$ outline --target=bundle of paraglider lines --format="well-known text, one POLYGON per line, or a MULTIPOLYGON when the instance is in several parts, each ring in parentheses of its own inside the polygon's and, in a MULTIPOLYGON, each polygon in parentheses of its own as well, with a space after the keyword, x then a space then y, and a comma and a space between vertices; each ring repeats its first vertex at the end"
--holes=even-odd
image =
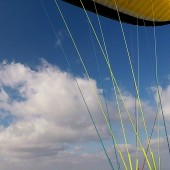
MULTIPOLYGON (((82 57, 78 47, 67 23, 60 7, 57 0, 54 1, 71 39, 77 53, 78 58, 79 58, 84 69, 84 71, 90 83, 92 93, 94 93, 97 101, 107 125, 113 141, 117 165, 116 169, 121 170, 120 161, 121 161, 123 169, 127 170, 140 169, 144 170, 146 168, 150 170, 162 169, 161 168, 160 146, 158 148, 158 162, 156 162, 156 157, 151 147, 151 141, 153 133, 154 128, 157 120, 159 124, 158 110, 154 118, 151 134, 148 133, 145 117, 141 102, 139 91, 139 83, 135 76, 134 70, 125 34, 122 22, 123 23, 131 24, 139 26, 150 26, 154 27, 155 49, 155 77, 157 89, 158 105, 158 109, 161 113, 165 131, 168 151, 170 155, 170 147, 166 123, 161 100, 161 94, 159 86, 157 66, 157 51, 156 42, 155 27, 165 25, 170 23, 170 4, 169 0, 62 0, 68 3, 83 9, 88 21, 90 27, 95 37, 103 55, 105 61, 109 70, 112 82, 118 109, 124 141, 126 146, 127 160, 125 160, 124 156, 116 140, 115 135, 113 132, 109 117, 107 113, 103 107, 99 97, 96 92, 88 71, 82 57), (144 147, 140 136, 138 128, 138 123, 139 115, 136 116, 136 122, 134 122, 132 116, 129 111, 126 104, 121 91, 111 67, 103 33, 99 15, 119 21, 122 34, 125 45, 129 63, 134 83, 135 91, 139 109, 141 113, 142 120, 147 140, 147 147, 144 147), (133 166, 132 159, 128 146, 126 133, 120 108, 119 99, 122 102, 135 135, 137 143, 136 148, 136 154, 135 167, 133 166), (102 37, 104 44, 104 49, 100 41, 93 25, 87 11, 90 11, 96 13, 98 20, 102 37), (138 154, 139 150, 143 155, 144 159, 141 167, 139 167, 139 161, 138 154), (118 160, 118 156, 121 158, 118 160)), ((81 89, 77 81, 75 75, 74 77, 75 81, 85 104, 88 112, 93 124, 106 156, 111 169, 114 170, 115 168, 108 154, 98 129, 97 128, 94 120, 81 89)), ((56 37, 59 38, 47 12, 43 4, 42 5, 44 10, 54 32, 56 37)), ((62 44, 59 44, 71 72, 72 69, 62 44)), ((158 131, 158 145, 160 145, 160 138, 158 131)))

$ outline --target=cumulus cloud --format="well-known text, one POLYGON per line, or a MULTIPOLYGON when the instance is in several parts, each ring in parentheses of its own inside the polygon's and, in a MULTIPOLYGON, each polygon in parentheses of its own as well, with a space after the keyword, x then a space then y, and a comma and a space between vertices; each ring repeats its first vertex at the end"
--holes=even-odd
MULTIPOLYGON (((0 107, 1 117, 0 134, 0 162, 2 162, 2 170, 11 169, 11 168, 25 170, 30 169, 37 170, 49 167, 53 170, 56 165, 64 170, 69 169, 71 164, 72 164, 73 169, 82 167, 84 165, 88 164, 91 169, 97 169, 97 167, 104 166, 109 169, 106 158, 101 151, 95 151, 99 145, 98 138, 84 102, 78 88, 74 78, 71 74, 61 70, 59 68, 48 63, 44 60, 42 60, 40 65, 35 68, 34 70, 20 63, 14 63, 2 62, 0 65, 0 107), (91 147, 86 151, 82 149, 82 144, 87 149, 90 142, 96 147, 91 147), (36 160, 39 160, 42 164, 42 166, 29 167, 36 164, 36 160), (98 165, 94 165, 94 162, 98 162, 98 165)), ((75 77, 78 83, 94 119, 97 127, 103 139, 108 140, 110 139, 110 134, 95 96, 92 92, 90 83, 86 77, 75 77)), ((113 125, 120 121, 117 108, 114 97, 110 100, 107 100, 111 121, 113 125)), ((132 113, 132 117, 134 118, 135 105, 134 104, 135 99, 130 93, 123 93, 123 97, 130 113, 132 113)), ((98 88, 95 80, 92 80, 92 84, 95 92, 98 96, 105 111, 104 98, 102 92, 103 90, 98 88)), ((154 118, 147 115, 152 115, 153 109, 146 100, 141 102, 145 113, 151 113, 146 115, 148 121, 154 118)), ((129 124, 128 116, 124 109, 122 104, 120 104, 123 116, 123 121, 128 124, 129 124)), ((135 148, 129 144, 130 152, 134 152, 135 148)), ((124 145, 118 144, 124 150, 124 145)), ((168 94, 163 100, 168 99, 168 94)))
MULTIPOLYGON (((1 148, 3 148, 0 156, 25 157, 31 157, 50 154, 55 154, 62 149, 64 150, 70 143, 83 142, 87 140, 97 140, 97 136, 79 91, 74 80, 73 76, 66 72, 61 71, 60 69, 47 63, 43 59, 41 64, 36 70, 32 70, 24 65, 19 63, 2 63, 0 70, 0 81, 1 85, 0 98, 1 116, 5 113, 10 113, 13 118, 10 124, 2 128, 0 135, 1 148)), ((97 115, 95 120, 98 124, 103 122, 96 100, 94 100, 95 96, 90 93, 89 81, 85 78, 76 78, 81 88, 87 103, 92 112, 94 117, 97 115)), ((107 130, 104 123, 98 127, 101 133, 105 134, 107 130)), ((96 93, 100 96, 100 89, 97 89, 96 82, 92 79, 92 83, 95 88, 96 93)))
POLYGON ((64 36, 62 32, 60 30, 57 34, 57 36, 56 47, 61 45, 64 39, 64 36))
MULTIPOLYGON (((164 89, 163 90, 160 86, 160 92, 162 96, 161 100, 162 104, 163 110, 166 120, 170 121, 170 103, 169 105, 170 97, 170 86, 168 86, 164 89)), ((155 96, 155 98, 159 98, 156 96, 155 96)), ((158 99, 156 100, 160 101, 158 99)))

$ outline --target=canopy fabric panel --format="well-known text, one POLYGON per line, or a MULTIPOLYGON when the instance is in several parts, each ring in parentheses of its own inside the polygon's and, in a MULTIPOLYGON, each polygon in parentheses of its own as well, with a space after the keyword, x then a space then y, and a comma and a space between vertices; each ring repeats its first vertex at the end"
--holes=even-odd
MULTIPOLYGON (((170 24, 170 0, 95 0, 95 2, 97 9, 98 14, 112 19, 120 21, 119 20, 117 9, 119 12, 120 18, 122 22, 128 23, 136 25, 141 25, 150 26, 157 25, 157 26, 161 25, 170 24)), ((85 9, 90 11, 96 13, 96 12, 93 0, 82 0, 85 9)), ((81 4, 80 0, 62 0, 71 4, 82 8, 82 4, 81 4)))
POLYGON ((116 5, 117 7, 117 8, 120 12, 133 16, 137 18, 153 21, 170 21, 170 1, 168 0, 95 0, 95 2, 112 9, 116 9, 116 5))

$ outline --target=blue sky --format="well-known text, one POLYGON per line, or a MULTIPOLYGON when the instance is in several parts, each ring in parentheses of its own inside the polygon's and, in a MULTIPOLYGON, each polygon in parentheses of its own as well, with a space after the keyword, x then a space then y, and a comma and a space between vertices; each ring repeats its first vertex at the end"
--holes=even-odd
MULTIPOLYGON (((62 55, 61 49, 55 45, 57 41, 55 36, 46 17, 40 2, 38 1, 12 1, 1 1, 1 47, 1 53, 0 53, 2 60, 5 58, 11 61, 12 59, 22 63, 26 63, 30 66, 34 66, 39 62, 39 58, 44 58, 51 63, 55 63, 64 70, 68 67, 62 55)), ((81 9, 73 7, 65 3, 59 1, 62 10, 81 53, 92 76, 97 77, 96 72, 89 62, 95 64, 95 59, 94 54, 86 17, 81 9)), ((132 82, 129 76, 124 76, 129 69, 125 47, 119 24, 118 22, 101 17, 101 20, 106 41, 107 46, 111 60, 113 66, 116 74, 119 73, 118 77, 125 77, 120 79, 132 82)), ((78 74, 82 74, 83 70, 77 60, 77 55, 57 9, 52 0, 48 2, 44 1, 44 4, 52 21, 57 32, 62 34, 62 39, 64 48, 69 55, 70 61, 77 75, 78 74)), ((154 53, 153 30, 152 28, 147 28, 147 31, 150 47, 148 47, 147 39, 145 29, 143 26, 139 31, 140 49, 141 61, 141 76, 150 73, 149 78, 153 75, 153 68, 151 60, 154 53), (146 63, 152 66, 142 70, 142 67, 146 63), (148 48, 151 48, 151 52, 148 48)), ((169 36, 168 32, 169 26, 163 26, 165 27, 160 27, 156 30, 158 47, 158 60, 160 69, 159 73, 161 81, 163 81, 164 77, 169 74, 169 70, 166 66, 169 61, 168 48, 168 44, 169 36)), ((126 35, 134 66, 137 64, 136 27, 130 25, 124 24, 124 28, 126 35)), ((100 32, 96 17, 94 14, 89 13, 89 14, 100 37, 100 32)), ((94 37, 96 52, 102 57, 99 57, 99 61, 103 64, 102 56, 94 37)), ((144 80, 147 86, 154 82, 153 76, 151 81, 147 82, 145 81, 149 79, 144 80)), ((106 75, 108 71, 105 69, 101 72, 106 75)))
MULTIPOLYGON (((109 165, 103 152, 95 131, 79 92, 76 86, 73 74, 75 75, 85 97, 106 145, 108 152, 116 168, 115 157, 112 156, 113 148, 108 130, 94 95, 90 90, 90 85, 69 35, 57 8, 53 0, 46 1, 36 0, 1 0, 0 5, 0 114, 0 141, 2 144, 0 158, 3 170, 12 169, 10 168, 24 170, 31 169, 35 170, 46 169, 52 170, 58 168, 62 170, 73 169, 110 169, 109 165), (57 39, 51 27, 41 3, 42 1, 52 22, 59 39, 57 39), (67 56, 74 73, 70 71, 61 49, 59 44, 61 44, 67 56), (36 165, 36 161, 42 162, 42 165, 36 165)), ((95 91, 100 97, 101 103, 104 104, 104 96, 103 91, 105 92, 113 128, 115 133, 118 138, 117 141, 124 153, 125 148, 116 107, 114 94, 109 72, 100 49, 92 32, 89 28, 87 19, 82 9, 77 8, 58 0, 59 5, 70 29, 91 78, 95 91), (98 68, 95 57, 95 51, 100 65, 101 81, 97 69, 98 68)), ((119 22, 100 17, 106 44, 112 68, 128 108, 133 115, 135 106, 134 86, 126 50, 119 22)), ((155 43, 154 38, 154 31, 153 27, 138 27, 139 34, 140 78, 140 92, 141 100, 144 112, 148 113, 146 117, 149 131, 154 120, 156 98, 154 70, 154 47, 155 43)), ((167 125, 170 120, 170 108, 168 102, 170 98, 169 74, 170 52, 169 46, 170 36, 169 32, 170 26, 156 27, 156 36, 158 63, 158 74, 160 89, 163 88, 162 93, 162 100, 167 121, 167 125)), ((123 24, 123 27, 136 77, 137 75, 138 52, 137 35, 137 26, 127 24, 123 24)), ((134 135, 130 126, 122 105, 120 104, 123 113, 130 151, 133 153, 135 148, 134 135)), ((102 39, 96 15, 88 13, 98 36, 102 44, 102 39)), ((167 154, 167 145, 165 141, 165 134, 161 119, 162 154, 165 158, 167 154)), ((143 125, 140 125, 141 133, 141 138, 145 145, 146 139, 143 131, 143 125)), ((156 137, 153 141, 153 151, 157 152, 155 143, 156 137)), ((162 169, 168 168, 163 165, 162 169)))

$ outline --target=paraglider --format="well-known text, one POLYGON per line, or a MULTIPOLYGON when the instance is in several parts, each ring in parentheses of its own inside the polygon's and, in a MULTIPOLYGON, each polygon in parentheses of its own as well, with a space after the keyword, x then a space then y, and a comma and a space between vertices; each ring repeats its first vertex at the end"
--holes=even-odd
MULTIPOLYGON (((103 16, 106 17, 119 21, 119 16, 121 20, 121 21, 127 23, 134 24, 132 25, 149 26, 154 26, 152 25, 159 26, 169 24, 170 24, 170 4, 168 0, 156 0, 158 1, 150 0, 142 0, 138 1, 134 0, 94 0, 94 1, 90 0, 82 0, 83 4, 86 10, 96 13, 96 8, 98 14, 103 16), (94 2, 95 2, 95 6, 94 7, 94 2), (119 13, 116 12, 119 11, 119 13), (154 20, 154 25, 153 23, 154 20)), ((82 8, 82 3, 78 0, 62 0, 64 1, 71 4, 82 8)))

